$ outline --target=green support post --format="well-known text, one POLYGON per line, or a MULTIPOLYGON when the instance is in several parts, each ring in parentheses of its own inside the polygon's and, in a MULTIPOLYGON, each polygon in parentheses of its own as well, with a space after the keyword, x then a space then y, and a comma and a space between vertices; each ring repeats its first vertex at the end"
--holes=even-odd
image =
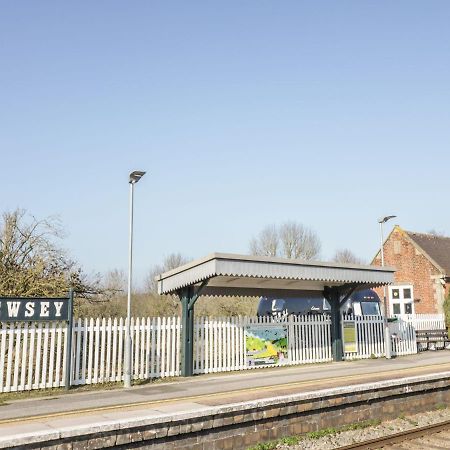
POLYGON ((194 312, 194 301, 192 294, 192 288, 189 287, 182 290, 180 297, 182 305, 182 347, 181 370, 181 376, 186 377, 193 375, 193 344, 194 312))
POLYGON ((178 293, 182 306, 182 332, 181 337, 182 341, 181 348, 182 346, 181 365, 181 376, 186 377, 193 375, 193 359, 194 337, 194 306, 203 289, 207 284, 209 280, 205 280, 197 289, 192 286, 189 286, 183 289, 178 293))
POLYGON ((340 293, 337 288, 333 288, 329 290, 329 300, 331 307, 331 327, 332 349, 333 361, 343 361, 342 328, 340 306, 340 293))

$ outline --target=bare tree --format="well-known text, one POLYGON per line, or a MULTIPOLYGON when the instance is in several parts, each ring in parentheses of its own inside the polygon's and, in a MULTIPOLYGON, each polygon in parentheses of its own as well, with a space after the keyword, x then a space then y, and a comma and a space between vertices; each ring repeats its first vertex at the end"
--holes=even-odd
POLYGON ((250 241, 250 253, 254 255, 267 256, 278 256, 292 259, 299 258, 309 260, 318 258, 320 253, 321 247, 320 240, 315 232, 309 228, 299 223, 290 221, 283 224, 278 228, 274 225, 267 226, 262 230, 258 236, 250 241))
POLYGON ((432 229, 428 231, 428 234, 432 235, 436 237, 447 237, 446 233, 443 231, 439 231, 435 229, 432 229))
POLYGON ((264 228, 255 239, 254 237, 250 242, 250 253, 254 255, 263 256, 278 256, 279 246, 280 240, 279 235, 277 229, 275 225, 269 225, 264 228))
POLYGON ((155 277, 159 274, 169 271, 187 263, 190 259, 178 253, 172 253, 166 256, 162 264, 155 265, 149 272, 145 280, 145 287, 147 291, 153 293, 157 293, 157 283, 155 277))
POLYGON ((321 244, 319 239, 315 232, 312 230, 299 223, 290 221, 281 225, 279 233, 283 251, 283 256, 287 258, 302 259, 309 260, 318 258, 321 248, 321 244))
POLYGON ((126 292, 127 288, 127 283, 128 281, 127 276, 124 270, 114 269, 108 272, 103 276, 102 283, 103 288, 112 294, 122 294, 126 292))
POLYGON ((351 250, 347 249, 338 249, 335 253, 334 258, 333 256, 333 261, 339 263, 347 263, 360 264, 364 264, 364 261, 360 258, 355 255, 351 250))
POLYGON ((90 298, 100 292, 98 276, 94 281, 89 279, 78 265, 67 254, 57 243, 65 236, 60 223, 55 217, 39 220, 26 214, 24 210, 17 209, 13 212, 5 212, 0 223, 0 295, 35 296, 65 295, 70 287, 74 288, 79 297, 90 298))

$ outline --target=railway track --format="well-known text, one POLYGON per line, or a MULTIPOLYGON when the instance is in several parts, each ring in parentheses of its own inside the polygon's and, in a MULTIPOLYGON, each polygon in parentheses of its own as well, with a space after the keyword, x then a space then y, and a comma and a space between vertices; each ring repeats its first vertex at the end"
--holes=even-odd
POLYGON ((446 421, 438 424, 421 427, 387 436, 341 447, 337 450, 352 450, 399 449, 404 449, 413 450, 417 449, 426 450, 450 450, 450 421, 446 421))

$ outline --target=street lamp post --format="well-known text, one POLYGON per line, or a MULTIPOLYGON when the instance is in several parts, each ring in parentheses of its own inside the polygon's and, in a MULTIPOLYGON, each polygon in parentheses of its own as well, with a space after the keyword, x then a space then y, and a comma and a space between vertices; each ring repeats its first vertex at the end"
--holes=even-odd
POLYGON ((143 171, 132 171, 129 176, 130 191, 129 218, 129 263, 128 280, 127 303, 126 339, 125 342, 125 359, 124 363, 125 367, 124 382, 124 388, 130 388, 131 386, 132 347, 131 332, 131 301, 132 279, 132 262, 133 240, 133 203, 134 185, 147 173, 143 171))
MULTIPOLYGON (((387 319, 388 315, 388 308, 386 292, 386 286, 383 286, 383 299, 385 323, 385 348, 386 358, 391 359, 391 342, 387 319)), ((380 244, 381 262, 381 266, 384 267, 384 241, 383 224, 389 220, 396 217, 395 215, 390 215, 379 219, 380 229, 380 244)))

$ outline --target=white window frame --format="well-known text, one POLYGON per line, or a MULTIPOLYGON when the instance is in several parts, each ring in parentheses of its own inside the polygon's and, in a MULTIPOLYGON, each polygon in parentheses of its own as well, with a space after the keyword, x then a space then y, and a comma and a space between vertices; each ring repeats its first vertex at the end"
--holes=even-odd
POLYGON ((405 285, 393 285, 389 286, 389 308, 391 316, 402 315, 406 314, 405 311, 405 304, 411 304, 411 314, 415 314, 414 295, 414 290, 413 285, 409 285, 403 284, 405 285), (400 294, 398 299, 394 302, 400 304, 400 314, 394 314, 393 307, 394 301, 393 297, 393 293, 392 293, 394 289, 398 289, 400 294), (404 289, 410 289, 411 294, 411 298, 407 299, 404 298, 404 289))

